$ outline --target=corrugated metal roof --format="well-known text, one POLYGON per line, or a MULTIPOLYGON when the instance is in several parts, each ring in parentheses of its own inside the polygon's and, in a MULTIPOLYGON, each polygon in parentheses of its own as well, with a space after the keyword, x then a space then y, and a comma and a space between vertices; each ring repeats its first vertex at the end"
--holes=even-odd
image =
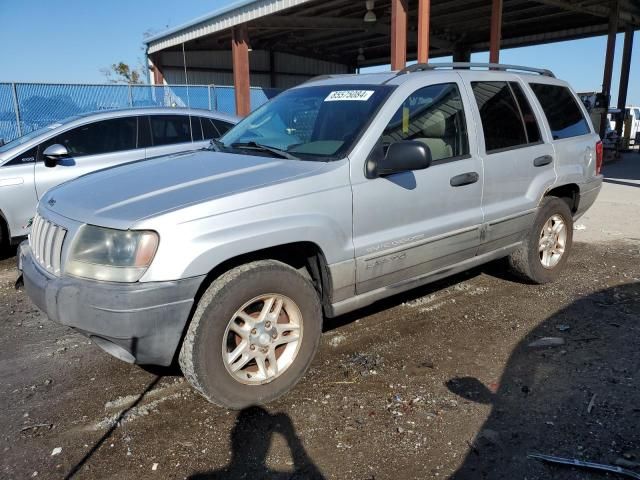
POLYGON ((243 0, 224 8, 198 18, 188 23, 184 24, 151 37, 145 41, 148 47, 149 54, 207 35, 271 14, 312 1, 313 0, 243 0))

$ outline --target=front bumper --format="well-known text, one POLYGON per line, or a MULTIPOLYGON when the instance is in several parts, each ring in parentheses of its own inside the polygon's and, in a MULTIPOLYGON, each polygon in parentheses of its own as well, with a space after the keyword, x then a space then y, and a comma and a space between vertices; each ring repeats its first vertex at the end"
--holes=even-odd
POLYGON ((25 291, 36 306, 55 322, 71 327, 90 338, 102 349, 122 360, 132 363, 162 365, 170 365, 177 349, 192 308, 197 291, 205 276, 174 281, 158 282, 117 283, 96 281, 66 276, 58 277, 50 276, 34 262, 28 245, 22 243, 18 252, 18 264, 23 274, 25 291))

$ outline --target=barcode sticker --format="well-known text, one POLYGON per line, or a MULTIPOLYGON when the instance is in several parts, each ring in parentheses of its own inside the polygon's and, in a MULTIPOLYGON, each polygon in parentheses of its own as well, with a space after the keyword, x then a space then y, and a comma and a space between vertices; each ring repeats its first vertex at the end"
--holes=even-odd
POLYGON ((327 102, 332 101, 367 101, 375 91, 369 90, 340 90, 338 91, 333 91, 323 100, 327 102))

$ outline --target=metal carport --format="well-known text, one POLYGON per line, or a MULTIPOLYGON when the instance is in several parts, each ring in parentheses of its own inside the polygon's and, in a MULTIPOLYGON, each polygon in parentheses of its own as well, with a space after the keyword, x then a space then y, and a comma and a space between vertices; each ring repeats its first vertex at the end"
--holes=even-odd
POLYGON ((250 111, 249 86, 287 88, 315 75, 354 72, 360 67, 391 64, 392 69, 403 68, 409 59, 425 62, 434 57, 453 55, 454 61, 469 61, 472 52, 489 50, 491 62, 498 62, 500 49, 542 44, 609 34, 603 79, 603 94, 610 95, 616 32, 625 32, 625 51, 622 64, 619 100, 625 105, 634 29, 640 28, 640 2, 632 0, 357 0, 254 0, 240 2, 146 40, 155 83, 163 83, 166 74, 173 73, 172 83, 181 78, 177 76, 181 68, 199 83, 222 83, 218 79, 234 81, 237 113, 244 116, 250 111))

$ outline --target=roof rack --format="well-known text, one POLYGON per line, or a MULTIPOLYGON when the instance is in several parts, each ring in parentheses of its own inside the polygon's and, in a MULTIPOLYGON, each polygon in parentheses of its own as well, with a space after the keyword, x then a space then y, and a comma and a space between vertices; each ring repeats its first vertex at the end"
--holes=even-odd
POLYGON ((396 73, 399 75, 421 71, 434 70, 444 68, 458 69, 481 68, 485 68, 493 70, 508 71, 517 71, 535 73, 545 76, 556 78, 553 72, 547 69, 542 69, 523 66, 505 64, 491 63, 463 62, 455 62, 451 63, 418 63, 404 68, 396 73))

